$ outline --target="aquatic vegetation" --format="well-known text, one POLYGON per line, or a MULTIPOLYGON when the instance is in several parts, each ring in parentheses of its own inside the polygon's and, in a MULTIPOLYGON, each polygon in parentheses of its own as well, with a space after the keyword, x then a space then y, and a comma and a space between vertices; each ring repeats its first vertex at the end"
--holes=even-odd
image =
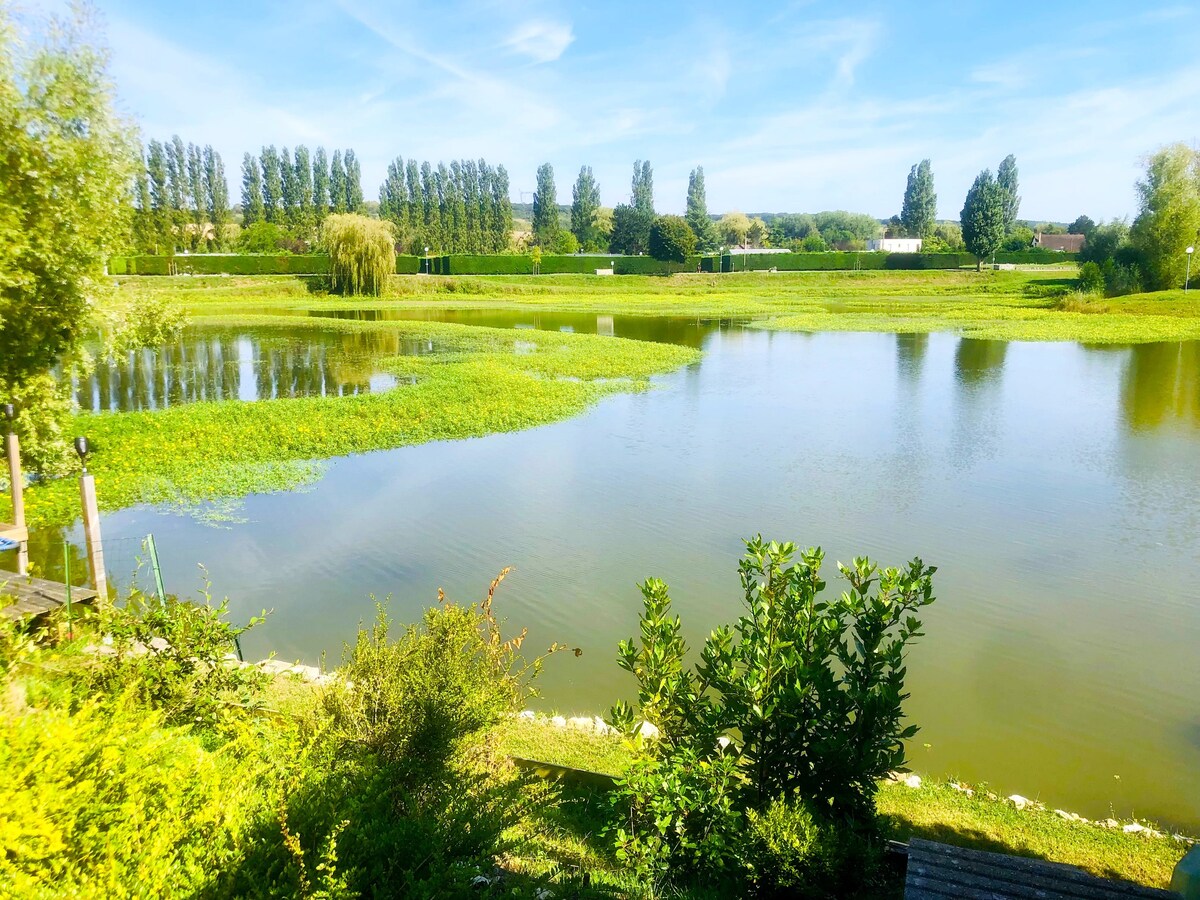
MULTIPOLYGON (((88 469, 95 475, 102 508, 111 510, 141 503, 189 504, 259 492, 289 490, 312 483, 322 474, 319 459, 438 440, 459 439, 537 426, 575 415, 609 393, 647 389, 650 375, 667 372, 700 358, 697 350, 600 336, 488 329, 432 323, 373 323, 288 319, 288 326, 353 332, 384 331, 434 343, 441 353, 379 360, 377 365, 402 377, 400 386, 387 392, 343 397, 310 397, 253 402, 200 402, 154 411, 78 415, 73 428, 89 436, 94 450, 88 469)), ((33 526, 73 521, 77 511, 77 489, 72 478, 36 483, 26 494, 27 517, 33 526)), ((270 326, 277 317, 240 317, 242 325, 270 326)))

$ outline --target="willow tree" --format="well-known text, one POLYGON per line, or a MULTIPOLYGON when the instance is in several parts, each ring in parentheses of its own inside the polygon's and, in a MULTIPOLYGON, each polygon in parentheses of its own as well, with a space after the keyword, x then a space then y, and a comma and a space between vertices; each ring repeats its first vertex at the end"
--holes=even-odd
POLYGON ((63 432, 69 410, 69 383, 54 378, 54 367, 67 363, 92 325, 94 306, 106 291, 105 260, 125 242, 128 196, 138 164, 137 142, 131 124, 116 111, 105 51, 95 40, 96 25, 83 10, 67 21, 52 20, 32 42, 20 40, 8 4, 0 3, 0 202, 0 402, 14 401, 19 410, 17 422, 28 464, 43 471, 51 468, 68 445, 63 432))
POLYGON ((394 232, 391 222, 371 218, 360 214, 330 214, 321 227, 321 239, 330 256, 333 289, 347 295, 369 294, 377 297, 381 294, 389 275, 395 272, 394 232))

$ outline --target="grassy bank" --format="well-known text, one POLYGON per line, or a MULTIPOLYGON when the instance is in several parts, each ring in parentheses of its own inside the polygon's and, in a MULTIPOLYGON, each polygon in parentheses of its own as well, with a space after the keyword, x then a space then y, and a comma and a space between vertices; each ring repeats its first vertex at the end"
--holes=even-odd
MULTIPOLYGON (((415 341, 434 348, 427 356, 385 356, 375 361, 377 369, 397 375, 400 386, 386 392, 342 397, 314 397, 254 402, 198 402, 157 411, 80 415, 75 429, 90 436, 95 451, 88 467, 96 477, 101 508, 112 510, 139 503, 192 503, 265 491, 292 489, 320 477, 319 459, 438 440, 460 439, 532 427, 576 415, 607 394, 647 389, 650 376, 696 361, 700 354, 688 348, 584 335, 488 329, 432 323, 371 323, 286 319, 287 326, 390 336, 398 344, 415 341)), ((26 494, 27 516, 33 526, 73 521, 78 504, 73 480, 60 480, 34 485, 26 494)), ((279 316, 245 315, 236 317, 238 325, 266 329, 280 323, 279 316)))
POLYGON ((349 301, 312 292, 310 282, 290 277, 228 278, 143 278, 122 281, 121 291, 133 294, 169 294, 198 318, 234 316, 250 311, 285 313, 320 308, 388 309, 399 306, 491 310, 551 309, 578 312, 744 318, 762 327, 796 331, 825 330, 905 332, 958 331, 976 338, 1019 340, 1066 340, 1090 343, 1129 343, 1200 338, 1200 298, 1177 291, 1091 301, 1071 297, 1076 279, 1071 271, 1010 271, 761 273, 610 278, 590 276, 438 277, 411 276, 393 279, 383 299, 349 301))
MULTIPOLYGON (((1011 803, 988 792, 985 785, 969 789, 953 783, 924 780, 916 789, 898 782, 882 781, 876 802, 886 836, 899 842, 918 837, 974 849, 1033 857, 1074 865, 1102 877, 1123 879, 1161 888, 1168 885, 1173 868, 1187 847, 1170 836, 1158 837, 1064 819, 1054 811, 1031 807, 1020 811, 1011 803)), ((620 775, 633 761, 632 749, 622 739, 573 728, 552 726, 544 719, 515 721, 505 726, 502 747, 512 755, 610 775, 620 775)), ((583 833, 603 827, 602 799, 595 790, 573 789, 572 796, 583 833)), ((612 868, 613 876, 620 884, 620 867, 612 868)))

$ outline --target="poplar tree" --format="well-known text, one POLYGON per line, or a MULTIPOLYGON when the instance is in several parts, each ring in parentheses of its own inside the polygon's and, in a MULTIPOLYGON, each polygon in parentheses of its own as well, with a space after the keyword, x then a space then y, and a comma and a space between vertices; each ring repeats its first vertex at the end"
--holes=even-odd
POLYGON ((415 159, 409 159, 405 166, 405 185, 408 198, 407 215, 408 234, 412 250, 416 251, 416 245, 421 239, 421 235, 424 225, 424 219, 419 164, 415 159))
POLYGON ((132 226, 132 240, 136 251, 144 253, 152 253, 157 251, 158 237, 156 233, 149 183, 145 161, 139 156, 140 163, 135 174, 135 211, 132 226))
POLYGON ((926 159, 912 167, 909 174, 900 217, 901 222, 909 237, 926 238, 931 232, 936 221, 936 199, 930 160, 926 159))
POLYGON ((225 245, 225 227, 229 221, 229 191, 222 160, 219 154, 214 151, 211 145, 206 145, 203 152, 204 162, 204 173, 206 205, 209 219, 213 226, 215 246, 219 249, 223 249, 225 245))
POLYGON ((253 155, 247 152, 243 156, 241 201, 242 211, 242 226, 245 228, 265 220, 265 212, 263 200, 263 188, 260 165, 258 159, 253 155))
POLYGON ((650 161, 635 161, 631 195, 631 205, 641 213, 653 216, 654 212, 653 185, 653 176, 650 161))
POLYGON ((483 236, 484 226, 481 217, 479 175, 475 160, 464 160, 462 167, 464 185, 463 190, 465 243, 469 253, 480 253, 484 248, 483 236))
POLYGON ((968 251, 977 257, 977 269, 981 268, 982 260, 994 254, 1003 240, 1008 196, 1005 191, 993 177, 990 170, 984 170, 977 177, 967 195, 961 215, 961 224, 964 242, 968 251))
POLYGON ((318 147, 314 153, 312 174, 314 214, 317 223, 323 220, 329 212, 330 200, 330 180, 329 165, 326 152, 324 147, 318 147))
POLYGON ((438 214, 436 192, 433 182, 433 171, 431 165, 427 160, 421 163, 420 175, 421 179, 421 194, 422 218, 421 239, 423 246, 427 246, 436 251, 440 251, 437 240, 436 218, 438 214))
POLYGON ((204 239, 204 225, 207 213, 205 196, 203 163, 201 150, 197 145, 189 143, 187 147, 189 197, 193 230, 189 243, 195 251, 204 239))
POLYGON ((147 157, 147 171, 154 227, 153 231, 161 252, 171 255, 174 251, 175 241, 173 232, 171 203, 168 183, 169 179, 166 151, 163 144, 156 140, 151 140, 148 146, 147 157))
POLYGON ((546 249, 552 248, 557 240, 559 229, 559 219, 553 169, 550 163, 544 163, 538 168, 536 189, 533 198, 532 227, 534 243, 546 249))
POLYGON ((493 252, 502 252, 510 246, 513 224, 513 213, 510 192, 510 180, 507 171, 503 165, 499 165, 490 180, 492 191, 492 204, 494 224, 493 233, 493 252))
POLYGON ((715 223, 710 219, 707 208, 705 181, 703 168, 699 166, 692 170, 689 176, 685 219, 695 235, 698 249, 703 251, 714 249, 717 243, 715 223))
POLYGON ((451 252, 462 253, 467 249, 466 217, 462 163, 455 159, 450 165, 446 191, 447 219, 451 237, 450 244, 451 252))
POLYGON ((586 247, 593 242, 595 231, 593 220, 596 209, 600 207, 600 196, 598 186, 590 166, 583 166, 580 171, 572 191, 571 222, 571 229, 582 247, 586 247))
POLYGON ((345 189, 345 205, 348 211, 360 214, 364 206, 364 196, 361 181, 361 169, 355 153, 352 149, 346 149, 343 158, 346 176, 345 189))
POLYGON ((313 182, 313 170, 309 152, 307 146, 300 145, 295 148, 294 163, 295 187, 297 210, 296 221, 298 225, 304 232, 306 236, 310 235, 316 223, 314 211, 313 182))
MULTIPOLYGON (((496 192, 497 188, 496 181, 500 173, 488 165, 481 157, 476 163, 479 196, 477 205, 480 231, 480 252, 499 252, 507 247, 507 235, 502 244, 499 235, 502 228, 501 211, 498 205, 496 192)), ((507 193, 507 180, 504 189, 507 193)))
POLYGON ((262 173, 262 192, 265 221, 275 224, 283 224, 285 220, 282 208, 282 178, 280 168, 280 158, 275 146, 271 145, 262 149, 261 163, 262 173))
POLYGON ((1018 171, 1014 155, 1010 154, 1001 163, 998 169, 996 181, 1004 195, 1004 231, 1007 235, 1012 232, 1017 220, 1020 204, 1018 171))
POLYGON ((169 219, 171 224, 173 240, 177 249, 183 249, 185 236, 185 227, 189 218, 187 211, 189 191, 187 181, 187 155, 183 142, 177 134, 166 145, 168 185, 170 212, 169 219))
POLYGON ((335 149, 331 160, 329 185, 330 201, 330 212, 338 214, 347 212, 346 199, 346 173, 343 165, 341 151, 335 149))
POLYGON ((280 152, 281 200, 282 213, 281 220, 288 228, 294 228, 298 223, 299 202, 296 173, 289 150, 285 145, 280 152))

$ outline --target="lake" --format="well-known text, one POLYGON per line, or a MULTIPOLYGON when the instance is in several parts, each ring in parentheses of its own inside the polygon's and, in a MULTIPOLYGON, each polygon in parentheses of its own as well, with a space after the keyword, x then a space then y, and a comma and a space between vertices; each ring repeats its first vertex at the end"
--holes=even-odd
MULTIPOLYGON (((134 569, 137 536, 155 533, 168 590, 196 594, 202 563, 239 620, 268 607, 274 614, 243 641, 248 655, 337 661, 343 643, 386 596, 394 618, 411 622, 445 588, 452 600, 479 600, 500 568, 513 565, 495 604, 513 628, 529 626, 531 650, 556 640, 584 650, 547 661, 538 706, 570 714, 602 712, 633 685, 615 663, 616 642, 637 632, 641 579, 656 575, 668 583, 692 646, 741 609, 736 567, 744 538, 754 534, 826 548, 829 589, 839 586, 835 563, 861 554, 896 566, 916 555, 939 567, 924 637, 910 657, 907 712, 922 729, 909 751, 914 770, 981 782, 1093 817, 1132 813, 1196 830, 1200 819, 1200 343, 1121 347, 969 340, 949 334, 770 333, 735 322, 563 314, 397 310, 386 315, 496 326, 586 331, 703 346, 703 361, 657 381, 657 391, 610 397, 579 418, 527 431, 336 459, 321 482, 306 492, 250 497, 223 528, 159 509, 136 508, 105 516, 110 565, 119 581, 134 569)), ((371 368, 379 354, 438 351, 383 335, 191 328, 175 347, 133 355, 76 387, 84 409, 148 408, 195 399, 239 399, 384 390, 395 384, 371 368)), ((46 556, 48 534, 33 547, 46 556)))

